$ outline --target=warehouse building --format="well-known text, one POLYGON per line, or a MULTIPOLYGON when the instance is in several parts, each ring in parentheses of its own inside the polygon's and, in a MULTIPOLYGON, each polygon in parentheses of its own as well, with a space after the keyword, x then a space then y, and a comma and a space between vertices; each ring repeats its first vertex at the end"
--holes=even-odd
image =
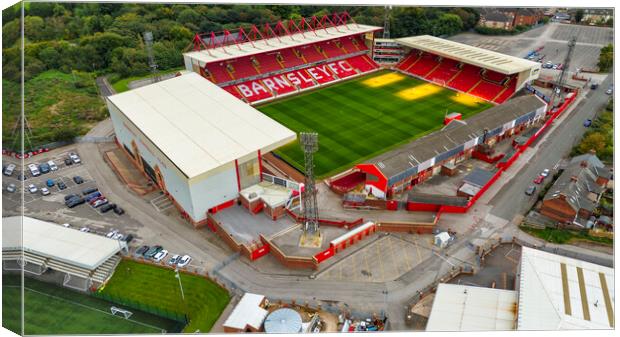
POLYGON ((108 97, 107 102, 119 146, 127 153, 137 167, 155 182, 189 221, 195 226, 205 226, 208 212, 215 212, 233 204, 241 190, 260 182, 262 174, 261 155, 269 152, 296 139, 296 134, 194 72, 108 97))

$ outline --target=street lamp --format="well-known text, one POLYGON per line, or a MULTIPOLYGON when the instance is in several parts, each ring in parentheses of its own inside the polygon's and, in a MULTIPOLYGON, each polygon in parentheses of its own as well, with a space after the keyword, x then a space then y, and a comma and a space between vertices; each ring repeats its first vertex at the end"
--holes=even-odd
POLYGON ((179 285, 181 293, 181 294, 183 301, 185 301, 184 297, 184 293, 183 289, 180 275, 178 269, 175 269, 175 276, 178 280, 179 281, 179 285))

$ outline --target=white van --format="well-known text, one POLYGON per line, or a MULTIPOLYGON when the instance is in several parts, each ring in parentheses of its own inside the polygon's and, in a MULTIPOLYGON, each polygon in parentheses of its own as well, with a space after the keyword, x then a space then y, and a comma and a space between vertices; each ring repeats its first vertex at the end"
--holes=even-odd
POLYGON ((32 176, 35 177, 40 175, 40 172, 36 164, 29 164, 28 167, 30 171, 32 176))
POLYGON ((56 165, 54 161, 51 160, 46 163, 49 165, 51 171, 55 171, 58 170, 58 166, 56 165))

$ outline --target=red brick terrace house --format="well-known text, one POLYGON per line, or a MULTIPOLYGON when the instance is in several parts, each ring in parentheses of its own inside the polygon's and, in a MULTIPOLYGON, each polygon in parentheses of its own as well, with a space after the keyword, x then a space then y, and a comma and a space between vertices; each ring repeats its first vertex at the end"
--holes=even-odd
POLYGON ((544 197, 540 213, 550 218, 559 222, 585 224, 587 220, 592 214, 598 203, 602 194, 605 190, 608 182, 612 175, 610 170, 605 167, 595 155, 591 154, 586 154, 580 156, 574 157, 569 164, 544 197))
POLYGON ((529 26, 534 25, 540 22, 544 16, 542 11, 538 9, 526 8, 520 8, 512 10, 511 14, 513 18, 513 22, 512 23, 513 27, 520 26, 529 26))

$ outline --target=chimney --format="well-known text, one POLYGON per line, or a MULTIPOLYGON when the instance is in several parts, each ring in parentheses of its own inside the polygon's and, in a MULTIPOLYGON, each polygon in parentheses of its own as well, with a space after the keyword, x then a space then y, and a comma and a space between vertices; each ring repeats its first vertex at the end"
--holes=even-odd
POLYGON ((587 161, 583 160, 585 161, 581 161, 580 164, 581 167, 586 168, 588 167, 587 161))
POLYGON ((572 175, 570 179, 571 181, 572 182, 576 182, 578 181, 578 177, 574 175, 573 176, 572 175))

